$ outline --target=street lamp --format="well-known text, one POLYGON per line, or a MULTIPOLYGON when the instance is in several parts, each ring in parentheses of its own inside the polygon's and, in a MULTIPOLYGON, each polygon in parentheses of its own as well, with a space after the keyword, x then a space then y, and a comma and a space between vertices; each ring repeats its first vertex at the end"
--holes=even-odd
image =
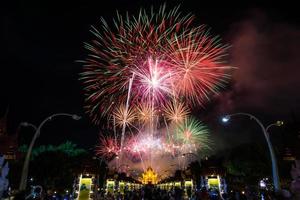
POLYGON ((272 164, 272 170, 273 182, 276 193, 280 191, 280 185, 278 171, 277 163, 274 150, 269 137, 268 129, 272 127, 273 126, 281 126, 283 125, 283 121, 278 121, 269 125, 265 128, 261 121, 251 114, 242 112, 240 113, 236 113, 228 115, 222 118, 222 122, 226 123, 229 122, 229 121, 232 116, 241 115, 247 116, 254 120, 258 123, 262 130, 265 138, 267 142, 270 155, 272 164))
POLYGON ((48 121, 52 120, 52 118, 59 116, 65 116, 72 117, 72 119, 77 120, 81 119, 81 117, 73 114, 63 113, 57 113, 50 116, 43 120, 37 128, 33 125, 24 121, 21 125, 26 126, 30 126, 34 128, 35 129, 35 133, 32 139, 26 155, 22 171, 22 173, 19 188, 20 192, 21 190, 25 190, 27 185, 27 180, 29 167, 29 163, 32 150, 36 140, 39 136, 40 135, 40 131, 43 125, 48 121))

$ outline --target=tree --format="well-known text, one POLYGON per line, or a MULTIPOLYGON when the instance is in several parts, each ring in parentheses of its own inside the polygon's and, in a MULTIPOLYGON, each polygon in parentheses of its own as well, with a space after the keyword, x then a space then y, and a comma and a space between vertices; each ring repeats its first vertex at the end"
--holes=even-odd
MULTIPOLYGON (((34 178, 28 184, 38 184, 48 188, 45 189, 50 189, 63 190, 67 188, 71 188, 76 174, 77 176, 81 169, 81 161, 86 159, 87 153, 84 149, 78 148, 77 145, 68 141, 64 143, 56 146, 50 145, 42 145, 37 147, 33 149, 30 168, 29 174, 29 178, 34 178)), ((20 177, 20 172, 22 167, 23 161, 19 160, 11 163, 12 167, 12 172, 13 176, 9 176, 9 178, 12 188, 16 188, 19 183, 20 177)), ((20 147, 19 151, 25 153, 27 150, 27 146, 24 145, 20 147)))
POLYGON ((226 156, 225 160, 223 164, 226 169, 229 176, 242 178, 244 183, 253 185, 257 185, 259 180, 263 178, 271 175, 271 167, 270 161, 267 155, 265 150, 259 144, 255 144, 251 143, 252 144, 244 144, 240 146, 233 148, 226 156))

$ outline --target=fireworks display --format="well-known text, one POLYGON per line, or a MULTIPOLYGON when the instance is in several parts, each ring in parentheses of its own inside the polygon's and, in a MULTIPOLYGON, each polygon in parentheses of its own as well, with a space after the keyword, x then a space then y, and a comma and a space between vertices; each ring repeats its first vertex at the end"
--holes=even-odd
POLYGON ((173 101, 169 103, 164 107, 164 109, 165 117, 170 121, 174 123, 179 123, 183 121, 188 115, 190 112, 188 108, 182 103, 177 103, 173 101))
POLYGON ((101 120, 108 118, 113 119, 114 138, 109 136, 101 138, 101 143, 97 148, 97 154, 107 158, 113 155, 120 155, 122 163, 126 159, 136 162, 141 162, 145 165, 151 165, 156 156, 170 156, 174 158, 179 155, 186 153, 197 153, 200 149, 208 148, 211 143, 207 127, 195 119, 189 116, 194 106, 203 105, 209 100, 211 96, 217 94, 223 88, 230 77, 231 67, 227 65, 224 59, 226 55, 228 46, 222 44, 219 37, 211 36, 207 28, 203 25, 196 27, 192 26, 194 16, 190 14, 183 16, 179 11, 179 6, 167 12, 164 4, 155 13, 152 7, 148 12, 142 8, 137 16, 126 15, 125 17, 118 13, 111 28, 103 18, 99 28, 92 27, 91 31, 94 36, 93 40, 85 45, 89 53, 83 64, 84 71, 80 74, 86 97, 86 109, 94 123, 99 124, 101 120))
POLYGON ((194 144, 198 147, 202 147, 209 148, 209 144, 211 143, 208 137, 208 133, 209 133, 208 129, 200 122, 190 117, 189 118, 185 118, 183 122, 178 126, 177 130, 175 130, 175 134, 176 140, 183 144, 194 145, 194 144))
POLYGON ((113 113, 114 118, 116 122, 116 126, 117 125, 121 127, 124 125, 122 124, 129 125, 131 124, 135 121, 136 117, 136 113, 133 109, 129 108, 130 109, 126 110, 126 106, 125 105, 121 105, 115 109, 113 113))
POLYGON ((99 155, 100 155, 109 160, 110 159, 116 155, 118 155, 120 151, 119 145, 118 145, 117 141, 113 138, 109 137, 105 137, 101 136, 100 139, 100 145, 96 147, 96 154, 99 155))

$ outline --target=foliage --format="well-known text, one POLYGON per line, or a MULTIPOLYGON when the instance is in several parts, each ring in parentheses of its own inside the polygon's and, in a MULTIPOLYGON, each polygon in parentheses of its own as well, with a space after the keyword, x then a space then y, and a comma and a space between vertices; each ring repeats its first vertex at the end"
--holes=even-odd
MULTIPOLYGON (((57 190, 62 189, 70 188, 73 183, 75 175, 76 175, 82 171, 82 164, 85 159, 89 156, 87 151, 83 149, 77 147, 77 145, 68 141, 64 143, 56 146, 52 145, 45 145, 39 146, 33 149, 31 156, 29 171, 29 177, 33 177, 33 181, 30 181, 29 184, 36 184, 41 185, 49 189, 53 188, 57 190)), ((24 160, 20 159, 21 160, 11 161, 10 164, 12 173, 9 174, 10 185, 13 189, 17 188, 19 183, 24 160)), ((20 152, 26 153, 28 148, 25 144, 19 148, 20 152)))
POLYGON ((54 188, 58 190, 62 190, 67 188, 71 188, 72 184, 73 184, 74 178, 78 171, 78 168, 80 168, 81 159, 78 157, 72 157, 62 151, 46 151, 38 155, 33 161, 32 161, 29 174, 33 177, 35 182, 44 186, 49 189, 54 188))
POLYGON ((271 175, 271 165, 266 149, 262 148, 259 144, 246 144, 233 148, 227 155, 224 163, 223 164, 227 170, 227 174, 233 176, 242 178, 246 182, 250 184, 257 184, 260 179, 271 175))
MULTIPOLYGON (((61 144, 57 146, 49 145, 42 145, 33 149, 31 155, 31 159, 34 159, 41 154, 48 152, 61 152, 66 154, 71 157, 75 157, 80 155, 83 154, 87 153, 86 150, 82 149, 77 147, 77 145, 69 141, 66 142, 61 144)), ((28 149, 28 147, 27 145, 23 145, 19 147, 19 151, 23 153, 26 153, 28 149)))

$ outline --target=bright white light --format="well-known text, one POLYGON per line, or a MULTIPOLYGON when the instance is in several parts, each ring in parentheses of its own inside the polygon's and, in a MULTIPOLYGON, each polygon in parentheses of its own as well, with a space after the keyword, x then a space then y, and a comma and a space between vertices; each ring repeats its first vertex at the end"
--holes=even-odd
POLYGON ((222 118, 222 122, 227 123, 230 119, 230 117, 228 116, 226 116, 222 118))
POLYGON ((264 180, 261 180, 260 182, 260 186, 261 188, 265 188, 266 186, 266 184, 264 180))
POLYGON ((153 87, 151 88, 155 88, 154 89, 158 87, 159 83, 159 82, 156 77, 156 76, 152 78, 150 82, 150 85, 153 87))

